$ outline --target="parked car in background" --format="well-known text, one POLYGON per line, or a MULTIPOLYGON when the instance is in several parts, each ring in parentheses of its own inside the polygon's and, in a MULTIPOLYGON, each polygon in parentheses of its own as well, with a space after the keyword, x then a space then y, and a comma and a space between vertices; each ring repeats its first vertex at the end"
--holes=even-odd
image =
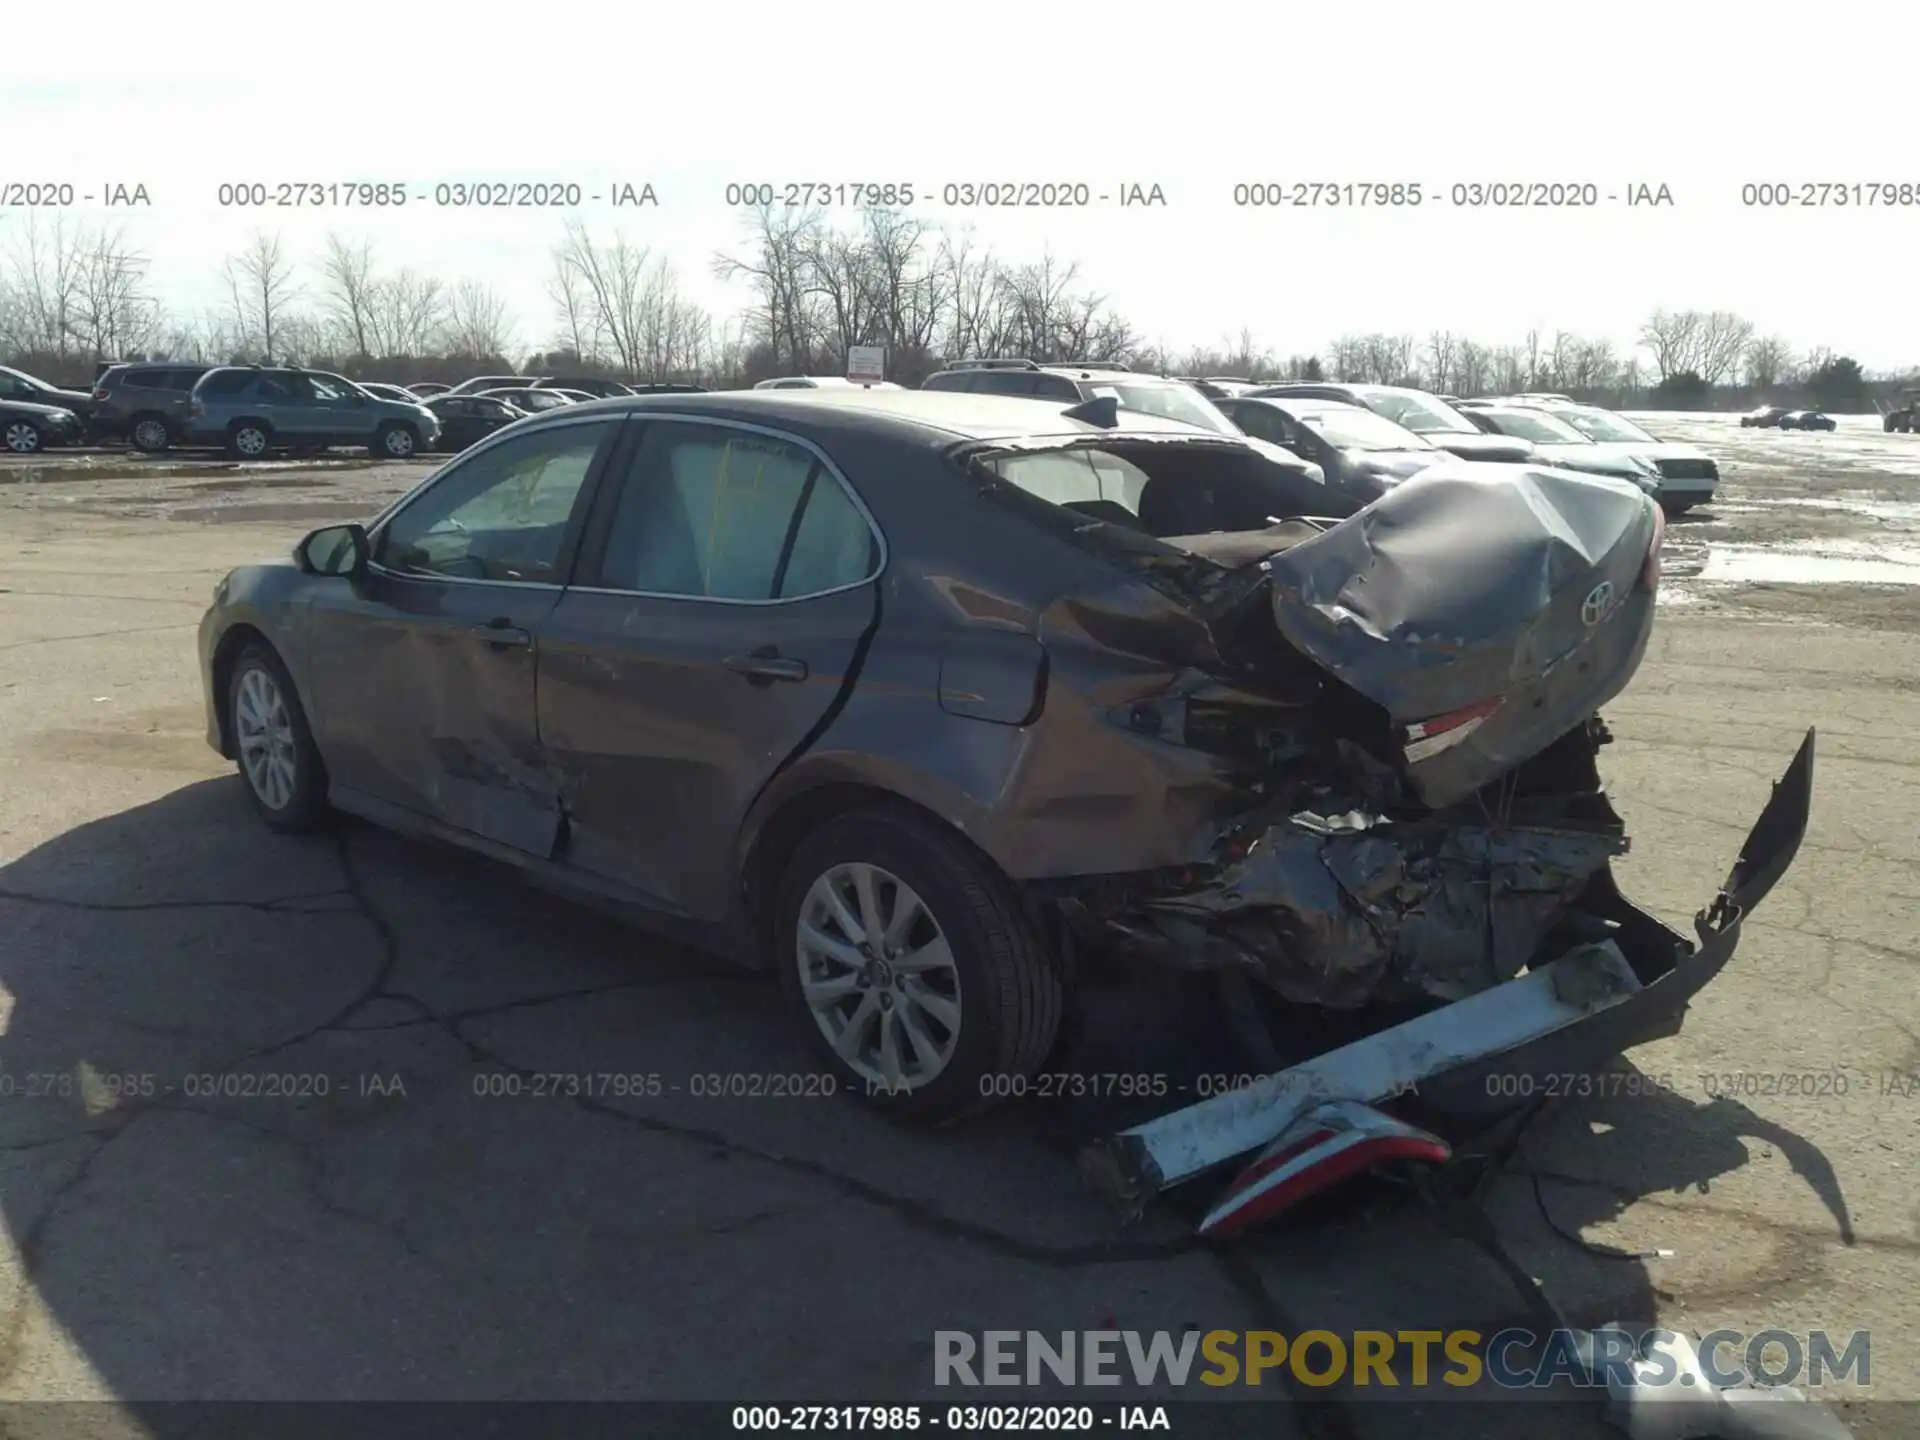
POLYGON ((1215 403, 1249 436, 1278 445, 1321 468, 1328 484, 1347 498, 1354 509, 1379 497, 1386 489, 1449 457, 1449 452, 1364 407, 1324 400, 1245 397, 1221 399, 1215 403))
POLYGON ((499 388, 475 392, 481 397, 497 400, 525 413, 533 413, 577 403, 567 392, 552 388, 544 389, 522 387, 518 388, 499 388))
POLYGON ((905 388, 893 382, 857 382, 842 376, 822 376, 818 377, 796 376, 772 378, 757 382, 753 388, 757 390, 861 388, 889 390, 897 390, 905 388))
POLYGON ((1216 400, 1240 396, 1271 382, 1258 381, 1245 377, 1210 376, 1206 377, 1171 377, 1192 385, 1208 398, 1216 400))
POLYGON ((624 382, 602 377, 554 376, 542 376, 530 381, 530 388, 571 390, 584 393, 596 398, 610 398, 634 393, 624 382))
POLYGON ((91 396, 94 412, 89 434, 98 439, 125 439, 143 453, 162 453, 178 442, 186 430, 190 393, 197 382, 212 366, 166 362, 123 362, 112 365, 97 377, 91 396))
POLYGON ((1472 401, 1459 411, 1490 433, 1527 441, 1535 446, 1535 463, 1607 476, 1632 483, 1650 495, 1658 496, 1660 471, 1652 459, 1626 447, 1598 443, 1542 406, 1525 404, 1492 404, 1472 401))
POLYGON ((1274 398, 1327 400, 1362 406, 1463 459, 1519 464, 1533 458, 1533 446, 1522 440, 1488 434, 1458 410, 1430 393, 1402 387, 1353 383, 1301 382, 1268 386, 1247 392, 1247 398, 1274 398))
POLYGON ((1551 400, 1533 401, 1557 418, 1598 443, 1625 446, 1653 460, 1660 473, 1659 500, 1669 516, 1676 516, 1713 499, 1719 477, 1717 463, 1707 452, 1691 444, 1663 441, 1626 417, 1600 407, 1551 400))
POLYGON ((561 395, 576 403, 587 403, 604 398, 611 398, 577 390, 556 388, 548 392, 541 392, 561 395))
POLYGON ((386 382, 357 381, 356 383, 360 389, 377 398, 412 404, 419 404, 422 397, 406 387, 386 382))
POLYGON ((444 382, 432 381, 416 381, 410 383, 406 388, 415 396, 423 400, 431 396, 448 392, 452 387, 444 382))
POLYGON ((0 366, 0 399, 69 411, 79 420, 84 433, 90 423, 94 403, 90 392, 59 387, 11 367, 0 366))
POLYGON ((288 367, 246 367, 213 368, 197 382, 189 400, 186 440, 190 443, 220 444, 238 458, 257 459, 276 449, 320 449, 335 445, 362 447, 383 458, 404 459, 431 447, 438 438, 439 421, 423 404, 398 402, 371 396, 340 376, 288 367))
POLYGON ((0 444, 11 454, 33 454, 50 447, 80 443, 85 434, 82 423, 74 412, 66 408, 6 399, 0 401, 0 444))
POLYGON ((1111 395, 1123 408, 1199 426, 1226 435, 1240 435, 1238 427, 1206 396, 1188 382, 1133 372, 1122 364, 1068 364, 1043 366, 1026 359, 962 360, 927 378, 921 389, 1048 399, 1070 404, 1111 395))
POLYGON ((1790 411, 1781 417, 1778 427, 1783 430, 1834 431, 1837 427, 1837 422, 1831 417, 1818 410, 1790 411))
POLYGON ((475 376, 455 385, 443 393, 462 394, 479 393, 489 389, 526 387, 530 383, 527 377, 511 375, 475 376))
POLYGON ((1786 406, 1766 405, 1757 408, 1741 416, 1739 423, 1742 428, 1777 428, 1785 416, 1791 413, 1786 406))
POLYGON ((506 402, 487 395, 442 394, 428 399, 425 403, 440 425, 439 436, 432 448, 445 452, 462 451, 507 425, 525 417, 527 413, 506 402))

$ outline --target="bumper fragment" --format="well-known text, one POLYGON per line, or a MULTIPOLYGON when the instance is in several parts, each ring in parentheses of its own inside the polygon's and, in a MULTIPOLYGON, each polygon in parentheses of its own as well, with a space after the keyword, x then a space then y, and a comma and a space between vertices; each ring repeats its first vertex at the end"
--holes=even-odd
MULTIPOLYGON (((1402 1097, 1435 1131, 1490 1121, 1540 1092, 1548 1075, 1596 1071, 1633 1046, 1678 1032, 1690 1000, 1723 969, 1737 945, 1742 924, 1790 866, 1803 839, 1810 812, 1815 733, 1810 729, 1752 829, 1717 898, 1695 918, 1698 944, 1691 944, 1620 896, 1607 870, 1595 875, 1587 905, 1615 928, 1610 939, 1582 946, 1504 982, 1234 1090, 1170 1113, 1087 1147, 1080 1157, 1083 1177, 1128 1213, 1137 1215, 1155 1195, 1264 1147, 1273 1147, 1227 1193, 1242 1196, 1288 1162, 1287 1147, 1318 1132, 1296 1128, 1330 1104, 1354 1126, 1354 1110, 1402 1097)), ((1277 1210, 1266 1202, 1260 1219, 1277 1210)))

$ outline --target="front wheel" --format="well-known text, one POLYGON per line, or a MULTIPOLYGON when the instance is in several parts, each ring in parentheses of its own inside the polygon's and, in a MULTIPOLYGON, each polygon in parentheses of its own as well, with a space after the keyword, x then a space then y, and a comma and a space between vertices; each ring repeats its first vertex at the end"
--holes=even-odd
POLYGON ((271 445, 271 435, 264 425, 256 422, 240 422, 231 428, 228 435, 228 449, 233 456, 242 459, 259 459, 267 453, 271 445))
POLYGON ((326 787, 320 758, 294 685, 277 656, 263 645, 251 645, 241 654, 230 677, 228 690, 229 724, 240 774, 254 808, 273 830, 296 833, 312 829, 324 814, 326 787))
POLYGON ((43 448, 44 438, 38 426, 27 420, 8 421, 0 434, 8 451, 17 454, 31 454, 39 452, 43 448))
POLYGON ((914 1121, 949 1121, 1016 1094, 1044 1061, 1059 1031, 1064 995, 1062 970, 1012 886, 982 855, 935 824, 905 809, 875 808, 832 819, 802 842, 786 869, 774 925, 775 957, 785 990, 821 1059, 839 1078, 878 1107, 914 1121))
POLYGON ((392 459, 407 459, 414 455, 418 447, 417 439, 412 429, 403 423, 389 421, 377 432, 372 450, 376 453, 392 459))

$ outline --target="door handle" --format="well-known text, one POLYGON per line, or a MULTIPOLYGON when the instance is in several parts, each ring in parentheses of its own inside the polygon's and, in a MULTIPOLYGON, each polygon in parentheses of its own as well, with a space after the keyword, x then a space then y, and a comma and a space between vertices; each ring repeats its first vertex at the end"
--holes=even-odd
POLYGON ((530 646, 532 642, 531 634, 527 630, 513 626, 503 618, 473 626, 471 633, 492 648, 518 648, 530 646))
POLYGON ((750 682, 763 685, 775 681, 797 682, 806 680, 809 672, 804 661, 781 657, 773 647, 764 647, 749 654, 730 656, 723 662, 730 671, 745 676, 750 682))

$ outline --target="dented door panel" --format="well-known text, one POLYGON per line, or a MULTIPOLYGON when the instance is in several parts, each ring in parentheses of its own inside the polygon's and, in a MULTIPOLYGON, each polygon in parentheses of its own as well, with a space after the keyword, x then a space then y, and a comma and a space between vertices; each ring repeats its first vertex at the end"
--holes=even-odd
POLYGON ((373 570, 356 587, 336 586, 316 593, 310 616, 312 680, 309 699, 331 783, 535 856, 550 856, 558 826, 557 792, 539 748, 535 720, 535 637, 561 595, 557 587, 402 577, 373 570))

